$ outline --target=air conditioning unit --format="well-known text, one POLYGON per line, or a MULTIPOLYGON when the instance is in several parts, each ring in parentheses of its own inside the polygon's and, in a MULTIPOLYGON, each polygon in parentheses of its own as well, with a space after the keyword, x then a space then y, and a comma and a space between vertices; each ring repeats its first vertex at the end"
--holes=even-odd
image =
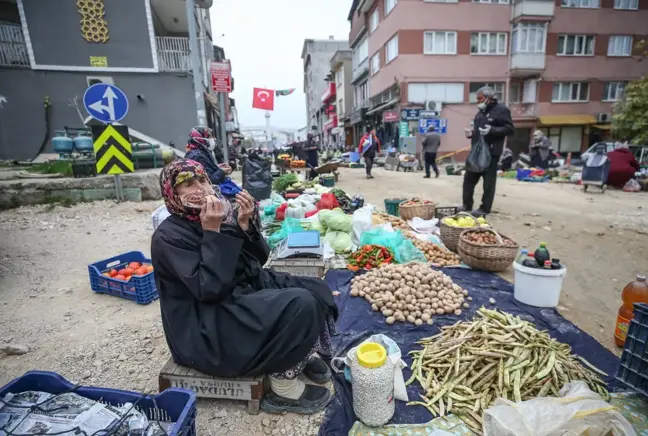
POLYGON ((205 9, 210 9, 213 4, 213 0, 196 0, 196 2, 195 3, 198 8, 205 9))
POLYGON ((612 119, 612 117, 611 113, 598 113, 597 116, 597 122, 600 123, 610 123, 612 119))
POLYGON ((441 112, 442 108, 442 102, 434 101, 426 101, 425 104, 425 110, 441 112))

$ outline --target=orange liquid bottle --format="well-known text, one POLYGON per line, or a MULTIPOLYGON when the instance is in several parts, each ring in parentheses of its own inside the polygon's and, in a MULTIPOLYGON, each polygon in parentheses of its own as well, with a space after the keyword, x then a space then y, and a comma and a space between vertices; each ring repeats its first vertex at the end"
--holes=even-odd
POLYGON ((636 280, 626 285, 622 292, 621 297, 623 303, 619 310, 614 334, 616 344, 621 347, 624 345, 627 335, 630 322, 634 318, 633 307, 633 303, 648 303, 648 283, 645 276, 638 275, 636 280))

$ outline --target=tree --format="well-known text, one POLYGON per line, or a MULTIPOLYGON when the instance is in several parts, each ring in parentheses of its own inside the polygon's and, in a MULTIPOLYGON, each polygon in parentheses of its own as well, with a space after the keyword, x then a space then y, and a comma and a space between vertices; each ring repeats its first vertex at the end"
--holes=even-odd
MULTIPOLYGON (((620 139, 627 139, 629 142, 637 144, 648 144, 648 75, 630 83, 626 86, 624 98, 615 106, 614 111, 612 127, 614 136, 620 139)), ((641 53, 639 61, 645 61, 648 57, 648 41, 643 40, 638 43, 636 48, 641 53)))

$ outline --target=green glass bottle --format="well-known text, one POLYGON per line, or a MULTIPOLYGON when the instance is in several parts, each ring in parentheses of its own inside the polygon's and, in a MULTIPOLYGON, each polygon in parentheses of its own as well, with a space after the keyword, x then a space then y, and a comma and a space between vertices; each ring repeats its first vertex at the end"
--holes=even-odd
POLYGON ((551 260, 551 257, 549 252, 546 247, 546 243, 545 242, 541 242, 539 248, 535 250, 534 256, 538 266, 543 267, 545 263, 545 261, 550 260, 551 260))

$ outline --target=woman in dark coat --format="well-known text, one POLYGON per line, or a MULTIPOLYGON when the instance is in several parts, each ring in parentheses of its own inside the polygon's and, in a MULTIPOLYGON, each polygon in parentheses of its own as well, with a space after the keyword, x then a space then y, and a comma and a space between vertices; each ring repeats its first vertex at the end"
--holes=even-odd
POLYGON ((636 172, 640 170, 640 166, 632 152, 629 149, 627 143, 622 143, 618 142, 614 151, 608 153, 607 156, 610 162, 610 169, 607 184, 621 190, 629 180, 633 178, 636 172))
POLYGON ((206 127, 194 127, 189 134, 189 139, 186 148, 187 152, 184 158, 196 161, 202 165, 212 183, 217 186, 224 182, 226 178, 232 171, 231 167, 225 162, 222 153, 216 146, 215 139, 210 128, 206 127))
POLYGON ((330 400, 330 392, 324 387, 306 384, 297 378, 302 372, 315 383, 325 383, 332 376, 325 361, 314 353, 326 359, 332 357, 331 338, 338 312, 330 288, 320 278, 298 277, 263 269, 268 257, 269 249, 258 229, 251 220, 255 201, 244 191, 235 197, 239 207, 235 208, 214 189, 201 165, 194 161, 183 159, 168 164, 161 173, 161 189, 170 215, 153 234, 151 252, 160 298, 163 325, 168 345, 175 362, 214 376, 226 377, 270 375, 271 392, 262 399, 261 408, 270 413, 296 412, 310 413, 322 410, 330 400))

